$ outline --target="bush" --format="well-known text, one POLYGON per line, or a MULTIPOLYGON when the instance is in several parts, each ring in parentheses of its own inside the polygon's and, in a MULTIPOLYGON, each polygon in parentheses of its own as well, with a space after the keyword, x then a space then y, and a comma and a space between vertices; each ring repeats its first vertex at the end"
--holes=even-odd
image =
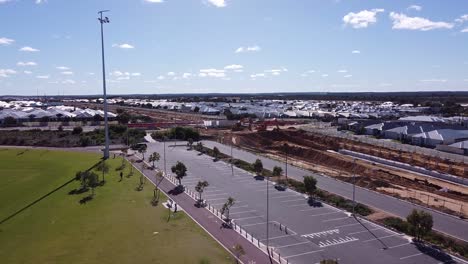
POLYGON ((85 147, 90 145, 92 141, 90 137, 86 136, 81 136, 79 140, 79 142, 80 146, 85 147))
POLYGON ((81 134, 83 132, 83 128, 80 126, 76 127, 74 127, 72 133, 72 134, 77 135, 81 134))

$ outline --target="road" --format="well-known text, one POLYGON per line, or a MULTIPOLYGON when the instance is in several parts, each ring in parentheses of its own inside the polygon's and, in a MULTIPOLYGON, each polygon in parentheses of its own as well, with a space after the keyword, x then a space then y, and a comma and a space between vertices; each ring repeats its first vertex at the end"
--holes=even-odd
MULTIPOLYGON (((434 229, 441 232, 468 242, 468 222, 458 218, 427 209, 423 207, 382 194, 362 188, 356 187, 356 200, 361 203, 387 212, 405 218, 414 208, 424 210, 432 214, 434 222, 434 229)), ((340 195, 352 200, 352 185, 335 179, 310 172, 294 166, 288 165, 288 177, 302 181, 304 175, 313 175, 317 180, 317 186, 322 189, 340 195)), ((250 162, 254 162, 257 158, 261 160, 264 167, 271 170, 275 166, 280 166, 284 168, 284 163, 245 151, 240 149, 234 148, 233 153, 234 158, 241 159, 250 162)), ((230 153, 230 146, 225 145, 212 141, 203 141, 204 145, 211 148, 215 146, 222 152, 229 155, 230 153)))
MULTIPOLYGON (((183 143, 176 146, 167 144, 165 153, 168 171, 178 161, 184 162, 188 170, 187 176, 183 178, 182 183, 189 190, 194 191, 198 181, 206 180, 210 184, 203 193, 203 198, 207 200, 208 204, 218 210, 222 208, 228 197, 233 197, 236 201, 229 214, 236 226, 240 227, 262 243, 267 244, 282 258, 282 263, 295 263, 300 264, 317 263, 324 259, 338 259, 343 263, 362 263, 364 257, 368 263, 425 263, 458 263, 447 255, 409 242, 408 237, 362 219, 356 219, 352 217, 348 213, 325 204, 319 205, 315 204, 311 205, 303 195, 290 190, 282 191, 276 190, 271 183, 264 180, 255 179, 252 174, 237 168, 232 168, 222 161, 214 162, 210 156, 200 155, 194 150, 188 152, 183 143), (266 207, 267 191, 269 199, 269 208, 266 207)), ((164 156, 163 143, 148 143, 148 154, 156 151, 160 153, 162 157, 158 163, 158 167, 164 168, 164 156)))

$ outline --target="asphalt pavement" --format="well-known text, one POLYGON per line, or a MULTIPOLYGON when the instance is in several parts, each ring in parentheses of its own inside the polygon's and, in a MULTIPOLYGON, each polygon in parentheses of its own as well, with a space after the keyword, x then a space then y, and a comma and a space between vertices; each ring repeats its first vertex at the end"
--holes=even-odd
MULTIPOLYGON (((274 188, 273 184, 264 180, 254 178, 254 175, 220 161, 214 162, 211 157, 200 154, 194 150, 189 151, 183 146, 172 146, 166 145, 166 163, 168 169, 178 161, 182 161, 188 168, 187 176, 181 181, 186 188, 193 191, 198 181, 206 180, 209 184, 203 194, 209 205, 219 210, 230 196, 236 200, 230 211, 230 216, 235 224, 245 230, 261 243, 268 245, 287 263, 318 263, 324 259, 339 259, 340 263, 458 263, 448 255, 435 249, 422 247, 410 242, 408 237, 362 219, 353 218, 349 213, 325 204, 310 204, 305 196, 290 190, 280 191, 274 188), (267 192, 269 205, 267 210, 267 192)), ((148 153, 155 151, 161 153, 161 159, 158 163, 159 167, 164 168, 163 143, 148 143, 148 153)), ((275 164, 270 161, 263 161, 266 167, 275 164)), ((225 150, 220 148, 221 152, 230 153, 225 150)))
MULTIPOLYGON (((434 222, 434 229, 441 232, 462 240, 468 241, 468 222, 459 218, 439 212, 392 197, 359 187, 356 187, 356 201, 369 206, 377 208, 384 211, 404 218, 414 209, 424 210, 432 214, 434 222)), ((335 179, 311 172, 292 165, 288 164, 288 177, 303 181, 303 176, 312 175, 317 179, 317 186, 322 189, 340 195, 352 200, 352 185, 348 183, 336 180, 335 179)), ((271 170, 275 166, 281 166, 284 172, 285 163, 274 160, 243 150, 237 148, 233 148, 233 154, 234 158, 241 159, 248 162, 254 162, 257 158, 261 160, 264 167, 271 170)), ((202 141, 206 147, 212 148, 215 146, 222 152, 229 155, 232 147, 213 141, 202 141)))

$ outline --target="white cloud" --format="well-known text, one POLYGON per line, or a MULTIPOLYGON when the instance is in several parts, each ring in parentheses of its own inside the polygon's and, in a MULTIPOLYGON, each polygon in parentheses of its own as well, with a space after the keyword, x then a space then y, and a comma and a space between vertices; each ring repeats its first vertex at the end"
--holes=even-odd
POLYGON ((168 72, 167 75, 170 76, 175 76, 175 72, 168 72))
POLYGON ((306 72, 308 73, 315 73, 317 71, 313 70, 309 70, 309 71, 306 72))
POLYGON ((412 5, 407 8, 409 10, 421 11, 422 9, 422 7, 418 5, 412 5))
POLYGON ((131 73, 131 76, 141 76, 141 73, 137 72, 133 73, 131 73))
POLYGON ((71 75, 75 74, 71 71, 64 71, 60 73, 63 75, 71 75))
POLYGON ((63 81, 62 80, 62 84, 75 84, 76 82, 74 80, 68 79, 63 81))
POLYGON ((9 69, 0 69, 0 77, 6 78, 9 77, 9 76, 17 73, 15 70, 9 69))
POLYGON ((165 1, 161 0, 145 0, 145 2, 152 3, 162 3, 165 1))
POLYGON ((40 51, 40 50, 27 46, 20 48, 19 51, 32 52, 36 52, 40 51))
POLYGON ((207 77, 222 78, 226 77, 225 71, 224 70, 220 70, 211 68, 209 69, 201 69, 199 72, 199 76, 202 77, 207 77))
POLYGON ((48 75, 39 75, 37 76, 36 77, 36 78, 41 79, 48 79, 51 77, 48 75))
POLYGON ((47 2, 47 0, 35 0, 35 3, 38 4, 42 4, 47 2))
POLYGON ((322 74, 321 76, 324 78, 328 77, 330 75, 326 74, 322 74))
POLYGON ((282 72, 286 72, 289 71, 285 68, 283 67, 280 69, 276 69, 266 70, 263 72, 270 73, 273 75, 277 76, 281 74, 282 72))
POLYGON ((253 74, 249 76, 254 79, 258 77, 265 77, 265 74, 263 73, 255 73, 257 74, 253 74))
POLYGON ((0 4, 6 3, 12 1, 10 0, 0 0, 0 4))
POLYGON ((377 22, 377 14, 385 11, 383 10, 385 9, 374 9, 370 10, 364 10, 357 13, 351 12, 344 16, 342 21, 346 24, 348 24, 354 28, 358 29, 359 28, 367 28, 368 26, 377 22))
POLYGON ((468 14, 465 14, 456 19, 454 20, 458 23, 465 23, 463 22, 468 21, 468 14))
POLYGON ((32 71, 28 71, 26 70, 25 69, 24 74, 32 74, 32 71))
POLYGON ((359 50, 354 50, 350 53, 355 54, 359 54, 362 52, 359 50))
POLYGON ((122 43, 124 44, 113 44, 112 47, 115 47, 123 49, 132 49, 136 48, 134 46, 127 43, 122 43))
POLYGON ((27 62, 23 62, 21 61, 17 63, 17 66, 35 66, 38 64, 35 62, 31 62, 33 61, 27 62))
POLYGON ((209 3, 207 4, 212 5, 219 8, 224 7, 226 7, 227 3, 226 5, 226 0, 206 0, 205 4, 206 3, 209 3))
POLYGON ((56 68, 56 69, 61 70, 68 70, 71 68, 64 66, 59 66, 57 67, 56 68))
POLYGON ((459 32, 465 33, 468 33, 468 27, 463 29, 459 32))
POLYGON ((92 76, 96 74, 92 72, 91 72, 90 72, 87 74, 92 76))
POLYGON ((350 74, 343 76, 345 78, 351 78, 353 76, 350 74))
POLYGON ((223 68, 226 70, 239 70, 243 69, 243 66, 242 65, 232 64, 233 65, 228 65, 223 68))
POLYGON ((409 17, 404 14, 400 13, 391 12, 389 17, 393 20, 393 24, 392 29, 418 30, 423 31, 427 31, 435 29, 450 29, 454 27, 454 23, 442 22, 437 22, 431 21, 427 19, 419 17, 409 17))
POLYGON ((165 78, 165 76, 161 75, 156 78, 159 80, 164 80, 165 78))
POLYGON ((257 52, 261 50, 261 47, 260 47, 256 45, 252 46, 250 46, 244 47, 242 46, 236 49, 235 52, 236 53, 253 52, 257 52))
POLYGON ((423 79, 425 80, 420 80, 420 82, 443 82, 441 83, 447 82, 447 79, 423 79))
POLYGON ((339 73, 347 73, 348 71, 344 69, 336 71, 339 73))
POLYGON ((13 43, 14 41, 15 43, 15 40, 3 37, 1 38, 0 39, 0 45, 9 45, 13 43))
POLYGON ((187 79, 191 77, 193 75, 190 73, 183 73, 182 78, 187 79))
POLYGON ((129 80, 130 78, 130 76, 126 75, 127 76, 122 76, 117 78, 117 80, 129 80))

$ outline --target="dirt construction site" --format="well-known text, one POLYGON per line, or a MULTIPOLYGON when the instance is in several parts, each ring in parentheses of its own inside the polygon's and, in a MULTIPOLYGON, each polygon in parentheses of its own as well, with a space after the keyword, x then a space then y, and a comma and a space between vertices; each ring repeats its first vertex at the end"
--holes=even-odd
POLYGON ((271 131, 244 131, 236 132, 215 130, 211 131, 207 130, 203 133, 217 139, 221 139, 227 144, 231 144, 231 136, 235 138, 235 144, 239 147, 254 151, 275 159, 284 160, 287 154, 289 163, 303 168, 348 182, 354 181, 352 175, 356 175, 356 184, 360 186, 433 208, 447 213, 463 217, 468 217, 468 190, 465 186, 406 170, 352 157, 338 153, 339 149, 344 149, 375 156, 457 176, 459 177, 468 178, 466 167, 462 164, 426 156, 416 153, 410 153, 378 147, 345 139, 292 129, 275 130, 271 131))

